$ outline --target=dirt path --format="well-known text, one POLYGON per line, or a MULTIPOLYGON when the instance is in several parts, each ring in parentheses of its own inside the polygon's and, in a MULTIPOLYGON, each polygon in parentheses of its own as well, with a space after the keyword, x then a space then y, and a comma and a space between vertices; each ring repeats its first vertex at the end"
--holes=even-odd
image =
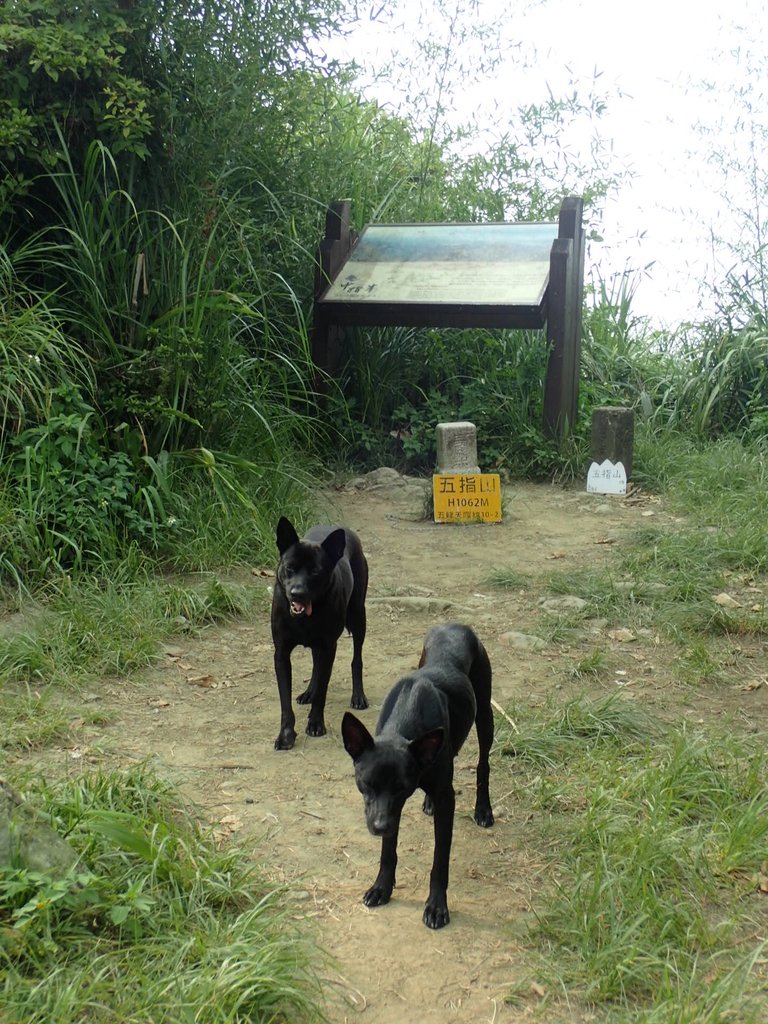
MULTIPOLYGON (((349 705, 351 642, 342 640, 326 711, 329 735, 311 740, 302 733, 307 711, 298 709, 296 749, 278 753, 273 748, 279 720, 267 610, 258 620, 208 632, 201 639, 181 643, 135 685, 110 688, 116 723, 100 731, 91 748, 121 764, 152 755, 223 831, 254 850, 273 877, 287 884, 299 915, 315 919, 320 942, 335 960, 327 972, 327 1013, 332 1024, 361 1019, 365 1024, 514 1022, 529 1016, 503 1003, 506 992, 527 968, 516 943, 542 868, 526 845, 524 821, 500 774, 490 780, 497 825, 486 831, 472 822, 475 744, 468 742, 457 763, 457 813, 449 894, 451 926, 434 933, 422 926, 421 915, 428 885, 432 831, 415 797, 407 804, 402 827, 397 889, 389 906, 368 911, 360 897, 375 876, 379 846, 365 828, 361 801, 339 733, 340 719, 349 705)), ((335 493, 336 519, 356 528, 363 540, 371 570, 364 680, 372 707, 361 715, 372 730, 384 695, 399 675, 415 666, 425 631, 433 622, 457 619, 473 623, 492 657, 496 701, 540 701, 562 683, 564 659, 574 660, 579 652, 550 646, 538 652, 513 647, 502 638, 509 630, 536 630, 537 591, 502 592, 487 585, 488 571, 500 564, 534 576, 566 566, 601 562, 645 514, 664 515, 657 503, 598 497, 544 486, 516 485, 509 489, 504 523, 499 526, 439 526, 417 519, 423 506, 423 484, 371 487, 335 493), (401 604, 397 596, 430 600, 401 604)), ((634 648, 629 667, 637 676, 637 685, 659 701, 667 700, 662 667, 651 673, 654 639, 649 637, 634 648)), ((294 691, 310 671, 307 651, 294 654, 294 691)), ((272 580, 254 573, 250 585, 267 588, 272 580)))

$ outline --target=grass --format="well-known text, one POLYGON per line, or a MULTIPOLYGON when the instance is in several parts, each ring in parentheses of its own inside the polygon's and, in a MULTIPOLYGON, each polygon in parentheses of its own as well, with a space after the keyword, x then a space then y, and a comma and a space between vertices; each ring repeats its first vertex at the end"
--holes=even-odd
POLYGON ((50 690, 41 692, 27 687, 16 692, 9 690, 0 694, 0 751, 39 749, 56 743, 71 735, 75 730, 85 724, 104 724, 106 720, 103 712, 97 709, 81 708, 77 719, 73 720, 72 713, 58 703, 50 690))
MULTIPOLYGON (((546 993, 533 1012, 549 1022, 588 1018, 609 1024, 748 1024, 766 1019, 768 912, 761 889, 768 846, 768 771, 764 734, 745 738, 739 722, 695 729, 662 723, 644 711, 640 697, 633 700, 613 692, 605 698, 553 699, 536 711, 519 704, 509 711, 519 730, 513 734, 499 721, 496 746, 518 801, 529 808, 528 840, 546 865, 527 942, 531 974, 510 992, 510 1002, 526 1003, 532 990, 546 993)), ((743 686, 746 671, 758 673, 765 640, 766 543, 764 525, 768 493, 762 447, 726 441, 701 448, 685 443, 676 450, 667 441, 665 512, 673 517, 641 531, 615 550, 609 566, 556 573, 544 580, 550 594, 572 594, 588 602, 582 612, 549 618, 550 642, 566 639, 585 650, 568 671, 568 681, 602 685, 610 656, 599 647, 586 648, 578 620, 599 615, 611 625, 647 631, 667 646, 665 671, 695 692, 702 686, 743 686)), ((494 582, 504 586, 503 568, 494 582)))
POLYGON ((249 1021, 319 1021, 320 990, 311 964, 318 956, 289 920, 278 892, 268 888, 240 850, 220 850, 173 791, 142 766, 126 772, 97 773, 51 786, 34 782, 26 796, 46 813, 80 856, 74 875, 57 878, 16 866, 4 871, 0 884, 0 961, 3 977, 3 1020, 15 1024, 135 1021, 174 1024, 185 1020, 208 1024, 232 1024, 249 1021))
POLYGON ((583 679, 590 678, 599 679, 607 670, 607 656, 601 649, 595 648, 587 655, 583 657, 575 664, 571 670, 572 677, 576 679, 583 679))
POLYGON ((519 732, 507 733, 503 728, 497 729, 496 747, 500 754, 538 767, 553 767, 568 759, 570 751, 638 741, 657 732, 657 725, 642 709, 614 694, 593 700, 580 696, 562 704, 549 703, 545 719, 540 716, 532 721, 529 728, 520 727, 520 707, 514 706, 510 713, 512 720, 518 722, 519 732))
POLYGON ((0 636, 0 679, 5 683, 76 686, 89 677, 130 673, 151 663, 158 653, 161 643, 176 635, 194 632, 206 626, 244 614, 264 600, 264 594, 210 575, 196 583, 167 581, 153 576, 119 579, 83 579, 76 583, 65 580, 52 589, 45 604, 27 611, 30 627, 0 636))
POLYGON ((487 582, 502 589, 519 590, 527 589, 531 584, 530 576, 510 566, 502 566, 493 570, 488 577, 487 582))
MULTIPOLYGON (((538 843, 547 864, 548 887, 534 906, 536 920, 529 933, 531 958, 540 957, 535 976, 548 992, 588 1009, 600 1020, 671 1024, 688 1021, 760 1020, 757 1001, 767 985, 762 956, 767 913, 756 880, 763 867, 768 836, 767 765, 762 738, 742 740, 729 733, 662 727, 633 703, 616 695, 598 701, 581 698, 526 714, 520 706, 511 711, 520 731, 513 736, 499 729, 501 761, 513 755, 520 797, 532 806, 529 843, 538 843)), ((520 1002, 528 984, 523 982, 509 998, 520 1002)))

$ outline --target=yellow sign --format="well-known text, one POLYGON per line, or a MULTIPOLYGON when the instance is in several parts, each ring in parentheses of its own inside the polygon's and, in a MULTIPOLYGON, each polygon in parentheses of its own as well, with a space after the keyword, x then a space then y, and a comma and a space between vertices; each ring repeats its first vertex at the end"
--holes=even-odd
POLYGON ((500 474, 435 474, 433 478, 434 522, 474 522, 497 523, 502 521, 500 474))

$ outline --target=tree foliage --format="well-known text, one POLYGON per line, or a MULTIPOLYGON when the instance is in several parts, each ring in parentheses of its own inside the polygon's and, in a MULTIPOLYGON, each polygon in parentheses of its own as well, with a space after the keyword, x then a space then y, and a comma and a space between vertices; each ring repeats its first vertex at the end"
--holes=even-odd
POLYGON ((358 228, 369 221, 550 219, 567 191, 583 191, 595 204, 618 181, 599 144, 590 142, 591 158, 578 163, 563 140, 580 123, 595 131, 606 100, 596 83, 563 99, 546 94, 539 105, 507 110, 491 140, 474 123, 456 124, 456 104, 466 77, 493 70, 502 50, 493 26, 474 23, 474 3, 438 0, 431 34, 421 25, 415 49, 391 69, 406 90, 407 104, 395 110, 365 97, 355 70, 323 54, 322 37, 338 34, 355 11, 341 0, 306 0, 277 4, 261 0, 96 0, 86 7, 74 0, 10 0, 0 11, 0 159, 7 174, 0 198, 0 254, 12 272, 13 286, 0 294, 11 330, 0 331, 12 365, 31 370, 37 389, 30 391, 8 376, 4 474, 9 506, 3 548, 16 566, 84 564, 102 551, 133 543, 169 552, 185 533, 187 548, 197 550, 197 537, 183 517, 192 467, 218 504, 239 503, 255 493, 262 505, 281 490, 274 482, 295 449, 328 459, 340 450, 389 453, 379 440, 406 428, 416 462, 425 462, 418 438, 429 433, 431 418, 457 397, 466 413, 488 423, 499 466, 538 459, 534 425, 522 458, 509 459, 505 438, 536 418, 543 352, 475 336, 456 350, 441 337, 412 332, 378 346, 375 362, 366 337, 349 348, 343 388, 334 393, 330 417, 317 417, 308 340, 316 249, 329 200, 349 196, 358 228), (40 364, 27 362, 29 338, 44 337, 54 325, 54 339, 40 364), (483 378, 496 367, 498 376, 491 405, 483 378))
POLYGON ((74 0, 11 0, 0 8, 0 64, 3 84, 0 93, 0 158, 10 177, 5 189, 24 190, 40 168, 56 168, 64 145, 77 168, 93 140, 100 140, 116 158, 124 154, 153 162, 144 174, 162 180, 164 169, 194 158, 203 174, 216 170, 232 149, 231 141, 252 137, 259 113, 273 104, 275 82, 311 61, 306 42, 335 28, 338 11, 337 0, 308 0, 278 5, 258 0, 219 0, 202 4, 185 0, 97 0, 86 7, 74 0))
POLYGON ((4 93, 0 98, 0 154, 18 189, 23 187, 33 172, 56 165, 61 144, 52 126, 58 122, 71 153, 82 152, 94 138, 101 138, 115 153, 126 152, 147 156, 155 109, 150 82, 139 72, 139 6, 147 13, 155 4, 116 4, 107 0, 98 0, 87 9, 72 0, 51 0, 45 4, 29 0, 12 0, 0 9, 0 50, 4 93))

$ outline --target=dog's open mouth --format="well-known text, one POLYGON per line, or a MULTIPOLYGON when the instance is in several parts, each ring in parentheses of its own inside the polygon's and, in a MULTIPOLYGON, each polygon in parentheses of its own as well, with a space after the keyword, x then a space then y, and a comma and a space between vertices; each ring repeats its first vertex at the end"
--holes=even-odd
POLYGON ((308 616, 312 614, 312 603, 310 602, 305 603, 297 601, 290 601, 290 611, 292 615, 297 616, 306 615, 308 616))

